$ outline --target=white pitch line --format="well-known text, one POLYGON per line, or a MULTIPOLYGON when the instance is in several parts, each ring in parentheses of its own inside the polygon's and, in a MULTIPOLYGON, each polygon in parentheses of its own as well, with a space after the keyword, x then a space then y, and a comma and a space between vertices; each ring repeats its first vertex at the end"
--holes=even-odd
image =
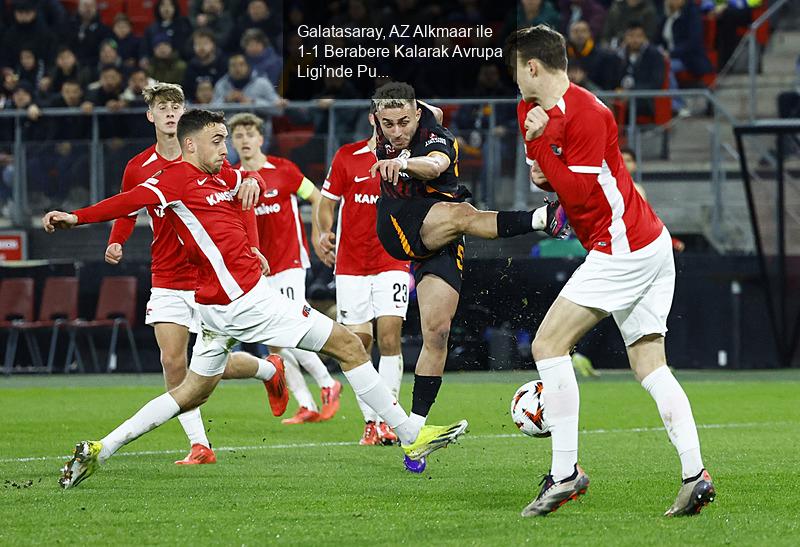
MULTIPOLYGON (((256 450, 283 449, 316 448, 351 446, 357 446, 359 442, 349 441, 341 441, 337 442, 294 443, 267 445, 221 447, 214 447, 214 451, 229 452, 256 450)), ((789 424, 796 425, 792 422, 752 422, 750 423, 706 424, 698 424, 697 429, 727 429, 785 425, 789 424)), ((581 434, 635 433, 664 431, 663 427, 645 427, 641 428, 613 429, 604 429, 582 430, 581 434)), ((122 452, 114 457, 125 457, 157 455, 182 454, 184 450, 170 450, 148 451, 122 452)), ((69 456, 44 456, 40 457, 6 458, 0 459, 0 463, 8 463, 38 461, 59 460, 69 459, 69 456)), ((529 438, 520 433, 504 434, 470 435, 462 438, 468 440, 473 440, 508 438, 529 438)))

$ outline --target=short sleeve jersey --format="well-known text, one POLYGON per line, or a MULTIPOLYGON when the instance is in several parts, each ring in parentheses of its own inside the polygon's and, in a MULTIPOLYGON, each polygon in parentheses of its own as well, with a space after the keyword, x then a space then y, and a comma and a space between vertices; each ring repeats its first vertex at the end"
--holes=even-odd
POLYGON ((270 265, 270 276, 289 269, 310 267, 309 247, 299 208, 297 193, 305 177, 296 164, 286 159, 268 155, 265 162, 258 172, 266 183, 266 189, 262 194, 255 208, 260 244, 258 246, 270 265))
MULTIPOLYGON (((655 240, 663 230, 663 224, 650 206, 638 193, 625 166, 619 149, 617 125, 610 110, 592 94, 571 83, 566 93, 547 113, 550 119, 542 136, 532 141, 525 141, 527 163, 558 160, 570 170, 561 180, 548 178, 568 216, 570 224, 584 248, 609 254, 625 254, 640 249, 655 240)), ((526 131, 524 125, 527 113, 537 105, 521 101, 518 105, 518 120, 523 139, 526 131)))
MULTIPOLYGON (((438 123, 432 111, 424 105, 420 105, 421 115, 417 130, 412 138, 405 157, 422 157, 437 154, 442 154, 450 159, 450 166, 436 179, 426 181, 418 180, 405 173, 400 173, 400 178, 396 185, 386 181, 381 181, 381 194, 389 198, 402 199, 413 197, 428 197, 450 199, 458 197, 458 144, 452 133, 438 123)), ((376 155, 381 160, 399 157, 404 150, 395 149, 386 138, 378 125, 376 155)))
POLYGON ((374 275, 382 272, 399 270, 409 271, 409 262, 396 260, 386 252, 378 239, 376 230, 377 216, 376 202, 380 196, 379 175, 371 176, 370 169, 377 159, 368 144, 368 140, 362 140, 342 146, 336 153, 322 189, 323 196, 339 202, 335 273, 339 275, 355 275, 359 276, 374 275))

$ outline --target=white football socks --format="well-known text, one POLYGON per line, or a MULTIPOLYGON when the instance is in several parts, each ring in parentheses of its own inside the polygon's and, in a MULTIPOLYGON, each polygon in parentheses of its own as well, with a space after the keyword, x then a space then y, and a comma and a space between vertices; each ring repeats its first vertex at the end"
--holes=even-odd
POLYGON ((359 407, 362 413, 365 422, 378 422, 378 415, 360 396, 356 395, 356 399, 359 407))
POLYGON ((210 449, 210 444, 205 431, 199 407, 192 410, 179 414, 177 417, 189 440, 191 445, 200 444, 210 449))
POLYGON ((682 467, 682 475, 684 479, 698 475, 702 471, 703 466, 698 435, 690 404, 684 391, 667 366, 661 366, 643 379, 641 383, 643 388, 648 391, 655 401, 670 440, 675 447, 679 455, 682 467))
POLYGON ((271 379, 277 371, 274 365, 262 358, 257 358, 258 367, 256 372, 254 378, 264 381, 267 381, 271 379))
POLYGON ((555 481, 563 480, 573 474, 577 462, 578 444, 579 391, 570 356, 566 355, 537 361, 536 365, 544 387, 543 392, 544 414, 550 426, 552 445, 551 475, 555 481))
POLYGON ((399 398, 400 389, 402 380, 403 366, 402 355, 381 355, 379 362, 379 373, 395 398, 399 398))
POLYGON ((371 363, 369 361, 359 366, 344 372, 345 376, 356 394, 377 413, 380 418, 395 430, 402 444, 408 444, 414 441, 416 437, 410 437, 407 429, 408 416, 395 397, 393 397, 389 389, 371 363))
POLYGON ((102 446, 98 459, 102 463, 112 455, 120 448, 176 416, 180 411, 180 407, 170 393, 164 393, 146 404, 133 416, 123 423, 101 440, 102 446))
POLYGON ((286 351, 292 353, 295 358, 297 363, 312 376, 320 388, 334 387, 335 382, 333 378, 318 355, 313 352, 305 350, 291 348, 286 351))
POLYGON ((282 349, 278 352, 284 361, 286 384, 290 391, 297 401, 300 406, 316 412, 318 411, 317 405, 309 389, 292 349, 282 349))

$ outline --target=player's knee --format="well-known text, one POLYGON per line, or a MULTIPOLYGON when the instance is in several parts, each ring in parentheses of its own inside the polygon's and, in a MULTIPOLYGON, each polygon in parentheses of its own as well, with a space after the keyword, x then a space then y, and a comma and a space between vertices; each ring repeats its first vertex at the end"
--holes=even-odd
POLYGON ((400 337, 399 333, 394 332, 390 333, 380 333, 378 337, 378 344, 379 350, 382 355, 395 355, 400 353, 400 337))
POLYGON ((428 350, 445 351, 446 352, 450 329, 450 321, 444 320, 430 322, 423 329, 423 344, 428 350))
POLYGON ((347 370, 360 365, 368 361, 369 357, 360 338, 355 334, 343 328, 338 345, 336 358, 340 360, 343 370, 347 370))
POLYGON ((531 351, 532 349, 532 356, 535 362, 545 359, 562 355, 567 352, 562 351, 558 346, 558 344, 552 343, 553 342, 545 337, 537 335, 532 342, 531 351))
POLYGON ((186 374, 187 366, 187 360, 185 356, 166 353, 161 353, 161 362, 167 383, 170 387, 174 387, 182 382, 186 374))
POLYGON ((464 202, 460 203, 453 203, 451 209, 451 217, 458 233, 464 233, 469 227, 471 222, 472 222, 477 211, 471 204, 464 202))

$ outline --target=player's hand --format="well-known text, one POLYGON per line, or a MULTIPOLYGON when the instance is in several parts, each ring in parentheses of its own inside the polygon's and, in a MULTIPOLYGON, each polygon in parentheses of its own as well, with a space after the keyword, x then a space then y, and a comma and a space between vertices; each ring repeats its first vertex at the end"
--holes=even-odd
POLYGON ((257 247, 251 247, 251 251, 255 254, 259 261, 261 269, 262 276, 268 276, 270 272, 270 268, 267 260, 260 251, 257 247))
POLYGON ((326 266, 331 267, 335 264, 335 253, 336 235, 332 232, 327 232, 320 234, 316 250, 320 259, 326 266))
POLYGON ((549 182, 538 163, 539 162, 534 161, 530 169, 530 179, 535 185, 540 187, 545 184, 549 184, 549 182))
POLYGON ((44 228, 47 233, 52 233, 57 229, 69 229, 76 225, 78 221, 77 216, 73 214, 59 211, 49 211, 42 219, 42 223, 44 228))
POLYGON ((371 176, 375 176, 376 173, 380 174, 381 178, 393 184, 397 184, 401 171, 402 163, 399 159, 395 158, 394 159, 378 160, 370 169, 371 176))
POLYGON ((105 254, 105 261, 110 264, 114 265, 118 264, 121 260, 123 255, 122 245, 118 243, 111 243, 107 248, 105 254))
POLYGON ((536 106, 527 113, 524 124, 525 130, 526 128, 525 140, 530 141, 540 137, 543 133, 549 121, 549 117, 544 109, 540 106, 536 106))
POLYGON ((240 185, 237 194, 237 198, 242 202, 242 210, 248 210, 254 206, 258 201, 260 193, 260 187, 256 179, 249 177, 244 179, 240 185))

